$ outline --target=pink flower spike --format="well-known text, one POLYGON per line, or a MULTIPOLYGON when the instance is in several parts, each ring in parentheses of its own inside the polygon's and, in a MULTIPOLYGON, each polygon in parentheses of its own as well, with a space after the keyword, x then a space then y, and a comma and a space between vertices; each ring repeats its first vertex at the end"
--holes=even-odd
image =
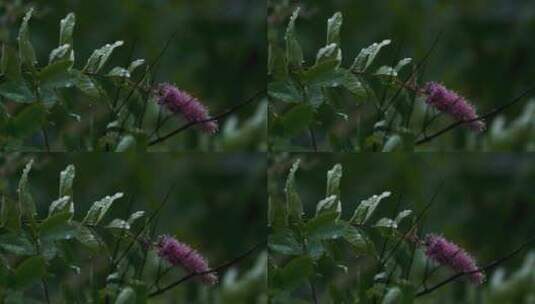
POLYGON ((466 99, 455 92, 451 90, 449 90, 441 84, 434 82, 428 82, 424 87, 426 96, 428 96, 426 102, 429 105, 434 107, 438 110, 447 114, 460 121, 470 121, 472 122, 466 123, 473 131, 480 132, 484 131, 486 127, 484 122, 482 120, 471 121, 477 117, 476 111, 473 105, 469 103, 466 99))
MULTIPOLYGON (((164 259, 173 266, 180 265, 187 271, 191 273, 202 273, 210 270, 206 259, 194 249, 188 245, 179 241, 168 235, 161 235, 156 245, 158 257, 159 256, 164 259)), ((217 283, 218 279, 217 275, 214 273, 201 274, 200 278, 202 282, 211 285, 217 283)))
POLYGON ((218 131, 218 123, 214 120, 204 121, 210 119, 208 109, 196 98, 185 91, 180 89, 175 86, 168 83, 162 83, 157 86, 155 93, 158 98, 157 103, 165 107, 171 112, 177 114, 182 114, 188 122, 198 122, 205 121, 200 124, 200 128, 204 133, 213 134, 218 131))
POLYGON ((472 283, 480 286, 485 280, 485 276, 482 271, 478 271, 479 269, 473 257, 470 256, 466 251, 455 244, 438 235, 430 234, 425 237, 426 256, 438 264, 446 266, 456 272, 466 273, 472 283))

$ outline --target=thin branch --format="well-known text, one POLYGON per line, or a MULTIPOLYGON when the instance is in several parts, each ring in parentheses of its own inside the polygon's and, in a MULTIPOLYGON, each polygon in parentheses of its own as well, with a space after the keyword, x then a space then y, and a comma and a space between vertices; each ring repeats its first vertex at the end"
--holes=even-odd
POLYGON ((226 269, 233 265, 238 263, 249 256, 262 246, 266 241, 262 241, 254 246, 250 249, 244 253, 237 257, 215 268, 202 272, 197 272, 191 273, 172 283, 171 283, 164 287, 160 288, 149 294, 149 298, 157 296, 187 281, 196 277, 201 276, 212 273, 216 273, 226 269))
POLYGON ((221 119, 231 114, 253 102, 259 97, 265 93, 265 90, 261 90, 256 93, 251 97, 245 101, 232 107, 224 112, 213 117, 205 120, 194 121, 187 123, 175 130, 170 132, 163 136, 157 138, 149 142, 148 146, 152 146, 157 144, 163 142, 179 133, 184 131, 194 126, 212 121, 216 121, 221 119))
POLYGON ((461 120, 451 124, 448 126, 438 131, 415 142, 415 145, 420 145, 428 142, 440 136, 445 133, 450 131, 456 128, 461 125, 468 124, 477 121, 482 121, 486 119, 494 116, 514 105, 520 101, 530 93, 535 91, 535 85, 522 93, 511 101, 490 111, 485 114, 469 120, 461 120))
POLYGON ((480 268, 473 271, 465 272, 460 272, 444 280, 429 288, 426 288, 416 294, 416 297, 420 297, 428 294, 463 276, 472 274, 477 273, 483 273, 494 268, 512 258, 518 254, 526 248, 530 244, 535 241, 535 236, 524 243, 513 251, 507 255, 500 258, 490 263, 485 266, 480 268))

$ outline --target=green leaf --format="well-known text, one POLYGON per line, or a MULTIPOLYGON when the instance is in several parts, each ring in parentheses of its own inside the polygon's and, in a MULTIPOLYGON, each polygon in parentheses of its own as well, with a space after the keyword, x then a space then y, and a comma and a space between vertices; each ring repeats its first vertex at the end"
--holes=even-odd
POLYGON ((73 44, 73 33, 75 25, 76 19, 75 14, 71 12, 64 18, 60 21, 60 35, 59 44, 62 45, 68 44, 71 45, 73 44))
POLYGON ((42 87, 49 88, 58 88, 69 87, 73 85, 72 77, 69 71, 71 64, 71 62, 67 60, 61 60, 50 64, 38 73, 38 78, 42 87))
POLYGON ((303 210, 302 203, 296 188, 295 181, 295 174, 299 167, 300 161, 299 159, 294 162, 291 168, 287 179, 285 188, 287 207, 288 205, 288 217, 291 222, 300 222, 302 218, 303 210))
POLYGON ((276 199, 274 200, 270 197, 268 200, 268 222, 270 226, 274 228, 283 227, 287 226, 288 222, 288 213, 287 206, 280 200, 276 199))
POLYGON ((350 71, 345 71, 342 81, 342 86, 348 90, 353 96, 358 97, 356 98, 366 96, 366 90, 357 76, 353 75, 350 71))
POLYGON ((45 219, 39 226, 39 233, 42 240, 46 241, 50 241, 63 240, 70 239, 76 236, 77 230, 69 221, 72 215, 68 212, 63 212, 61 213, 57 213, 45 219))
POLYGON ((26 238, 26 233, 22 232, 13 232, 11 233, 6 233, 0 234, 0 249, 6 252, 20 256, 35 255, 35 248, 30 239, 26 238))
POLYGON ((354 249, 358 252, 367 252, 367 250, 369 246, 369 242, 362 234, 358 229, 350 225, 346 225, 346 226, 343 233, 343 239, 350 243, 354 249))
POLYGON ((107 44, 99 49, 95 50, 89 58, 86 65, 83 69, 84 72, 94 73, 98 73, 100 70, 106 63, 113 52, 114 49, 118 47, 123 45, 123 41, 117 41, 111 45, 107 44))
POLYGON ((128 68, 128 71, 131 75, 135 70, 136 69, 141 66, 145 63, 145 60, 143 59, 138 59, 136 60, 131 62, 131 63, 128 68))
MULTIPOLYGON (((52 50, 49 55, 49 64, 50 64, 56 61, 63 59, 71 49, 71 45, 69 44, 63 44, 52 50)), ((73 66, 72 65, 72 61, 68 60, 66 60, 70 63, 69 67, 73 66)))
POLYGON ((286 255, 298 255, 302 254, 303 250, 302 246, 297 239, 293 231, 287 228, 278 229, 269 235, 268 241, 268 245, 271 250, 278 253, 286 255))
POLYGON ((131 225, 136 221, 144 216, 145 216, 145 211, 139 211, 132 213, 129 217, 127 221, 128 224, 131 225))
POLYGON ((391 152, 401 148, 402 146, 402 140, 400 136, 396 134, 388 137, 388 138, 385 144, 384 144, 382 152, 391 152))
POLYGON ((100 200, 96 202, 92 205, 87 213, 85 219, 84 217, 83 223, 89 225, 95 225, 99 223, 105 215, 112 204, 116 199, 123 197, 123 193, 117 193, 112 196, 107 196, 100 200))
MULTIPOLYGON (((70 164, 60 173, 59 192, 59 197, 69 196, 72 202, 73 198, 73 189, 72 189, 74 181, 75 175, 75 166, 71 164, 70 164)), ((74 209, 74 207, 73 207, 69 209, 74 209)))
POLYGON ((129 230, 130 228, 130 224, 127 222, 121 219, 113 219, 107 226, 106 224, 106 228, 126 230, 129 230))
POLYGON ((26 165, 23 170, 21 178, 20 178, 17 190, 19 202, 21 207, 22 216, 32 220, 36 214, 36 210, 32 195, 31 194, 28 187, 28 176, 33 164, 33 159, 31 159, 26 165))
POLYGON ((1 70, 2 74, 6 76, 8 79, 15 80, 21 80, 21 74, 19 61, 17 53, 14 49, 10 47, 5 43, 2 48, 2 53, 1 70))
POLYGON ((74 207, 72 203, 72 200, 70 196, 64 196, 52 202, 49 207, 49 211, 48 215, 50 216, 58 213, 62 213, 67 212, 71 214, 71 219, 74 212, 74 207))
POLYGON ((358 72, 365 72, 368 67, 372 64, 380 50, 385 46, 389 45, 391 42, 391 40, 384 40, 379 43, 374 43, 370 46, 361 50, 357 57, 355 59, 350 69, 350 70, 358 72))
POLYGON ((395 69, 398 74, 402 68, 412 62, 412 59, 410 58, 405 58, 400 60, 394 69, 395 69))
POLYGON ((276 80, 280 80, 288 78, 288 68, 286 59, 286 55, 282 49, 276 45, 270 43, 268 47, 268 75, 270 75, 276 80))
POLYGON ((331 195, 320 201, 316 206, 316 215, 319 215, 320 213, 329 212, 333 212, 337 213, 339 218, 341 211, 341 203, 337 196, 335 195, 331 195))
POLYGON ((303 97, 301 92, 298 87, 297 87, 289 80, 282 81, 270 82, 268 85, 268 93, 270 97, 284 102, 291 103, 299 103, 303 101, 303 97))
POLYGON ((287 291, 291 291, 296 288, 309 278, 313 273, 313 262, 311 258, 307 256, 300 256, 293 259, 289 262, 280 270, 278 274, 278 278, 281 284, 285 289, 287 291))
POLYGON ((100 248, 101 244, 97 238, 95 236, 90 229, 84 226, 79 226, 78 228, 78 232, 75 237, 78 241, 89 248, 93 250, 96 250, 100 248))
POLYGON ((334 65, 335 69, 339 67, 342 61, 342 54, 341 50, 336 44, 332 43, 324 47, 319 50, 316 56, 316 65, 325 62, 327 62, 334 65))
POLYGON ((81 72, 73 70, 71 73, 72 73, 75 86, 84 93, 92 97, 97 98, 101 95, 98 89, 91 78, 81 72))
POLYGON ((312 122, 314 117, 314 113, 313 109, 310 105, 306 104, 299 104, 293 107, 280 118, 284 131, 288 136, 292 136, 300 133, 306 130, 312 122))
POLYGON ((21 138, 32 134, 40 129, 46 118, 46 112, 45 107, 39 103, 35 103, 26 107, 14 117, 8 121, 7 129, 7 133, 16 138, 21 138))
POLYGON ((382 304, 397 304, 401 302, 402 294, 400 288, 396 287, 393 287, 389 288, 385 295, 383 299, 382 304))
POLYGON ((345 74, 345 70, 341 68, 338 68, 338 62, 330 60, 331 61, 324 61, 314 65, 303 73, 303 81, 307 83, 307 85, 312 86, 316 85, 320 86, 329 87, 335 87, 343 85, 345 74))
POLYGON ((313 218, 306 223, 305 228, 307 232, 310 239, 322 240, 335 239, 340 237, 343 235, 345 228, 343 224, 337 221, 339 214, 336 212, 332 212, 328 213, 322 213, 313 218))
POLYGON ((412 214, 412 211, 410 210, 403 210, 396 216, 395 221, 398 226, 405 218, 406 218, 412 214))
POLYGON ((328 171, 327 176, 327 180, 326 197, 328 197, 332 195, 337 196, 335 197, 340 198, 340 181, 342 177, 342 167, 340 164, 336 164, 332 169, 328 171))
POLYGON ((130 74, 129 70, 126 69, 121 67, 115 67, 105 76, 113 77, 126 78, 130 78, 131 75, 130 74))
POLYGON ((370 218, 377 207, 381 200, 390 196, 392 192, 384 192, 379 195, 374 195, 368 199, 361 201, 359 205, 356 209, 350 221, 352 223, 361 225, 366 223, 369 218, 370 218))
POLYGON ((4 97, 9 100, 20 103, 32 103, 36 101, 36 98, 32 92, 23 79, 19 79, 17 80, 10 80, 3 82, 0 86, 0 95, 4 97))
POLYGON ((294 66, 298 68, 301 68, 303 61, 303 53, 300 45, 296 38, 295 27, 295 23, 300 11, 300 8, 297 8, 293 13, 291 17, 287 27, 285 36, 286 44, 286 55, 287 61, 289 65, 294 66))
POLYGON ((33 8, 30 8, 24 16, 23 21, 19 30, 18 41, 19 49, 19 53, 20 59, 22 64, 32 68, 37 64, 37 61, 34 49, 30 41, 29 27, 28 24, 33 12, 33 8))
POLYGON ((327 24, 327 39, 326 41, 327 45, 334 43, 335 44, 339 45, 340 43, 340 31, 343 21, 343 17, 341 13, 340 12, 336 12, 332 17, 328 19, 327 24))
POLYGON ((21 227, 21 215, 20 206, 19 202, 12 201, 3 196, 2 199, 1 218, 1 222, 2 226, 17 232, 21 227))
POLYGON ((115 304, 127 304, 136 303, 136 294, 133 288, 129 287, 126 287, 121 290, 115 302, 115 304))
POLYGON ((15 271, 15 283, 17 288, 24 288, 30 285, 36 281, 42 278, 46 273, 45 259, 41 256, 33 256, 26 259, 20 264, 17 267, 15 271))

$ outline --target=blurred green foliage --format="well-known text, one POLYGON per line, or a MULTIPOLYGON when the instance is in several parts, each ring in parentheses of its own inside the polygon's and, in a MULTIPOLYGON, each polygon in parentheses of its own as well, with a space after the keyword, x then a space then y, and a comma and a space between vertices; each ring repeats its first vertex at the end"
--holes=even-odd
MULTIPOLYGON (((0 4, 1 41, 9 45, 15 44, 21 17, 30 6, 36 8, 31 23, 31 41, 34 45, 37 61, 43 63, 51 50, 57 47, 59 20, 70 12, 74 12, 77 17, 73 43, 76 51, 76 62, 79 67, 97 47, 119 40, 125 41, 124 46, 116 50, 108 63, 108 67, 125 66, 133 59, 144 58, 150 63, 156 58, 168 40, 169 47, 151 75, 155 82, 170 82, 198 97, 210 109, 210 113, 214 116, 246 100, 265 87, 265 4, 260 1, 198 1, 194 3, 181 1, 36 1, 8 0, 0 4)), ((230 117, 232 123, 221 121, 221 127, 226 129, 225 134, 218 137, 199 136, 198 131, 193 128, 176 136, 153 150, 250 150, 255 151, 265 149, 265 134, 266 122, 250 118, 267 106, 248 105, 230 117)), ((75 115, 68 115, 57 109, 47 117, 47 124, 52 150, 78 150, 93 149, 98 143, 88 143, 87 137, 92 138, 104 131, 110 121, 106 121, 105 104, 93 104, 93 99, 68 92, 62 97, 68 100, 69 108, 75 115), (76 122, 76 115, 80 115, 83 122, 76 122), (63 137, 57 141, 52 140, 59 136, 63 137)), ((24 150, 35 150, 43 147, 43 135, 38 133, 25 142, 24 150)), ((145 124, 153 125, 157 118, 157 106, 149 99, 145 124)), ((137 113, 144 111, 138 101, 130 101, 129 110, 137 113)), ((162 130, 162 134, 177 128, 182 122, 173 120, 162 130)), ((107 85, 108 95, 112 97, 118 94, 107 85)))
MULTIPOLYGON (((434 202, 419 227, 421 233, 439 233, 463 247, 475 257, 482 266, 509 253, 533 236, 535 225, 531 216, 535 211, 535 196, 530 186, 535 182, 535 157, 529 154, 483 154, 479 153, 447 154, 438 153, 428 154, 401 154, 397 153, 383 154, 302 154, 294 153, 274 155, 270 157, 268 173, 268 192, 272 201, 285 201, 284 189, 286 177, 294 160, 301 159, 301 168, 295 176, 295 188, 301 198, 305 214, 313 214, 317 203, 325 194, 325 172, 338 162, 342 165, 344 174, 340 182, 342 209, 342 218, 349 218, 359 201, 384 191, 391 191, 394 197, 384 201, 376 212, 377 218, 390 217, 397 210, 411 209, 417 215, 436 194, 434 202)), ((463 284, 453 283, 419 299, 416 303, 458 303, 484 296, 492 298, 494 294, 501 294, 508 303, 527 303, 513 299, 528 299, 529 291, 523 287, 534 279, 529 275, 512 275, 516 271, 530 273, 531 261, 522 267, 523 256, 535 248, 533 242, 523 253, 501 265, 506 274, 505 281, 512 276, 510 283, 498 283, 501 279, 492 279, 492 272, 488 275, 490 282, 481 288, 468 287, 463 284)), ((356 273, 350 272, 337 277, 336 281, 347 289, 357 277, 356 273)), ((416 256, 414 275, 417 281, 424 265, 423 258, 416 256)), ((366 261, 354 261, 359 269, 367 269, 366 261)))
MULTIPOLYGON (((535 49, 535 45, 530 38, 535 31, 535 7, 531 1, 480 0, 457 2, 449 2, 429 0, 403 1, 356 1, 346 0, 324 1, 306 0, 302 1, 270 0, 268 4, 268 38, 272 38, 275 32, 282 34, 293 10, 299 6, 301 10, 298 26, 299 38, 305 61, 312 62, 318 49, 324 46, 325 20, 338 11, 343 13, 344 23, 340 36, 342 50, 345 55, 341 64, 348 67, 360 50, 373 42, 392 39, 392 46, 383 50, 376 60, 384 64, 390 64, 402 58, 411 57, 416 64, 422 60, 438 36, 438 44, 417 75, 419 85, 431 80, 440 82, 464 96, 474 104, 480 113, 485 113, 512 100, 534 84, 530 73, 535 69, 535 59, 530 55, 535 49)), ((528 150, 532 144, 533 129, 515 135, 511 132, 505 132, 497 136, 486 133, 481 136, 468 135, 462 127, 443 135, 422 150, 528 150), (497 138, 508 137, 507 144, 503 141, 495 146, 487 144, 497 138)), ((358 108, 354 106, 348 112, 350 123, 341 121, 332 128, 352 140, 360 135, 356 130, 357 123, 365 123, 366 114, 361 122, 355 122, 357 114, 370 112, 373 108, 372 103, 358 108)), ((506 127, 525 113, 524 101, 503 112, 506 127)), ((348 94, 336 94, 336 101, 342 104, 350 104, 355 99, 348 94)), ((316 127, 318 145, 325 144, 325 132, 316 127)), ((310 145, 307 135, 296 143, 310 145)), ((491 118, 488 122, 489 126, 493 123, 491 118)))
MULTIPOLYGON (((76 176, 73 187, 74 204, 78 220, 85 214, 93 202, 117 192, 124 192, 124 198, 116 201, 106 216, 106 223, 115 218, 127 218, 129 213, 139 210, 154 211, 162 202, 169 190, 168 203, 156 219, 156 235, 166 233, 173 235, 196 248, 205 255, 214 267, 222 264, 242 254, 255 245, 265 241, 265 226, 266 202, 265 181, 266 159, 260 154, 203 154, 193 155, 173 153, 131 153, 109 154, 93 153, 5 154, 0 157, 0 191, 8 198, 16 198, 16 190, 22 169, 29 158, 34 159, 33 168, 28 177, 27 189, 32 193, 38 214, 43 215, 47 213, 49 204, 58 197, 59 173, 69 164, 76 165, 76 176)), ((227 303, 228 298, 237 303, 261 302, 266 300, 264 295, 265 259, 259 252, 243 260, 221 275, 221 284, 211 289, 191 282, 153 299, 150 303, 167 303, 172 300, 193 303, 227 303)), ((42 290, 37 285, 27 293, 35 298, 42 298, 42 290)), ((50 279, 50 288, 56 296, 57 285, 50 279)), ((181 276, 171 273, 170 278, 181 276)))

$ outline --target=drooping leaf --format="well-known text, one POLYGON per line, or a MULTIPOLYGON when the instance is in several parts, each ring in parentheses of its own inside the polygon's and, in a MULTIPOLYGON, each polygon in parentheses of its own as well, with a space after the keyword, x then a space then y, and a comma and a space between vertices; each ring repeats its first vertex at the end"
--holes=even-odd
POLYGON ((361 50, 357 57, 355 59, 350 69, 352 71, 361 72, 365 72, 368 67, 372 64, 380 50, 385 46, 389 45, 391 42, 391 40, 384 40, 379 43, 374 43, 370 46, 361 50))
POLYGON ((368 199, 360 202, 353 215, 350 222, 361 225, 366 223, 369 218, 370 218, 377 207, 381 200, 390 196, 392 192, 384 192, 379 195, 374 195, 368 199))
POLYGON ((337 196, 335 195, 331 195, 321 200, 316 206, 316 215, 319 215, 320 213, 329 212, 334 212, 338 214, 339 217, 341 213, 341 203, 337 196))
POLYGON ((129 216, 127 222, 129 225, 133 225, 136 221, 144 216, 145 216, 145 211, 137 211, 133 213, 129 216))
POLYGON ((126 69, 121 67, 115 67, 109 72, 108 72, 107 76, 112 77, 126 78, 130 78, 130 74, 129 70, 126 69))
POLYGON ((412 214, 412 211, 410 210, 403 210, 396 216, 395 221, 397 225, 398 225, 406 218, 412 214))
POLYGON ((290 221, 295 222, 295 221, 300 222, 302 217, 303 209, 302 203, 296 188, 295 179, 295 174, 299 167, 300 161, 299 159, 294 162, 291 168, 287 179, 285 188, 286 198, 288 209, 288 217, 290 221))
POLYGON ((303 53, 300 45, 297 39, 295 29, 295 23, 300 11, 300 8, 297 8, 293 13, 291 17, 287 27, 285 36, 286 44, 286 55, 288 64, 297 68, 301 68, 303 61, 303 53))
POLYGON ((24 288, 30 285, 40 279, 44 276, 46 272, 45 259, 41 256, 33 256, 26 259, 16 267, 15 272, 15 284, 17 288, 24 288))
POLYGON ((112 204, 116 199, 123 197, 123 193, 117 193, 112 196, 107 196, 100 200, 96 202, 91 206, 84 219, 82 223, 89 225, 95 225, 99 223, 105 215, 112 204))
POLYGON ((32 68, 37 64, 37 61, 34 49, 30 41, 29 27, 28 23, 31 18, 33 12, 33 8, 30 8, 25 15, 22 22, 21 26, 19 30, 18 40, 19 50, 19 57, 21 61, 21 64, 26 66, 32 68))
POLYGON ((100 48, 95 50, 89 58, 83 70, 85 72, 94 73, 98 73, 106 63, 113 52, 114 49, 118 47, 123 45, 123 41, 117 41, 112 44, 107 44, 100 48))
POLYGON ((131 74, 139 67, 143 65, 145 62, 145 60, 143 59, 139 59, 132 61, 128 68, 128 72, 131 74))

